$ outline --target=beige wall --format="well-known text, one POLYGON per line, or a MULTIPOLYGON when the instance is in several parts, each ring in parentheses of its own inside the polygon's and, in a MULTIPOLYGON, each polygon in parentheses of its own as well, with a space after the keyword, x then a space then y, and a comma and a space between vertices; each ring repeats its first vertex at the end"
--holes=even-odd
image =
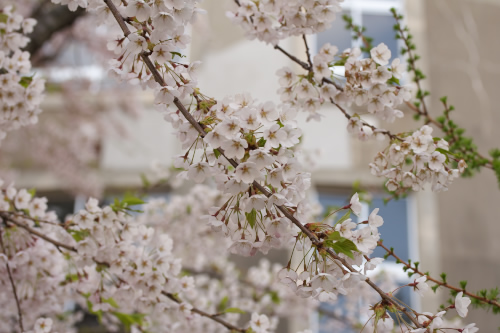
MULTIPOLYGON (((498 108, 500 101, 500 44, 497 39, 500 28, 500 1, 427 0, 425 12, 427 49, 426 57, 431 91, 431 109, 434 116, 443 110, 438 98, 442 96, 448 96, 448 101, 457 107, 452 117, 468 131, 465 133, 473 137, 481 152, 485 154, 493 147, 500 147, 500 133, 497 128, 500 123, 500 112, 498 108)), ((492 171, 486 169, 472 179, 460 179, 452 185, 449 192, 439 194, 438 199, 442 271, 449 273, 451 283, 456 283, 460 280, 468 280, 471 292, 500 285, 500 191, 496 180, 492 171)), ((476 309, 465 321, 476 322, 483 332, 495 332, 500 324, 500 317, 476 309)))

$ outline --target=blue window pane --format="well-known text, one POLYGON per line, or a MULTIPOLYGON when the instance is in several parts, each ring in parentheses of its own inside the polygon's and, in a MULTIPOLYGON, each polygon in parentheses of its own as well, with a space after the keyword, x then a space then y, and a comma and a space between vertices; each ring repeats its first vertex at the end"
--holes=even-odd
POLYGON ((339 13, 336 18, 333 22, 331 28, 317 34, 317 43, 318 51, 324 44, 329 43, 338 47, 339 53, 343 51, 348 48, 351 48, 352 40, 351 33, 345 29, 345 23, 341 16, 345 14, 350 15, 350 11, 344 11, 346 12, 339 13))
MULTIPOLYGON (((406 199, 393 200, 386 204, 383 201, 384 195, 375 195, 369 208, 369 212, 376 208, 379 208, 379 214, 384 220, 384 224, 379 228, 384 244, 388 247, 394 247, 396 253, 404 260, 408 260, 409 256, 409 248, 408 208, 406 199)), ((333 206, 342 207, 348 204, 349 196, 336 194, 325 194, 319 194, 319 201, 325 210, 333 206)), ((374 257, 384 257, 385 251, 380 248, 376 248, 371 256, 374 257)), ((395 261, 395 258, 389 257, 386 261, 395 261)), ((358 222, 362 222, 357 220, 353 215, 353 221, 358 222)))
MULTIPOLYGON (((380 208, 378 215, 382 216, 384 220, 384 224, 378 229, 385 244, 388 247, 394 247, 396 253, 405 261, 409 259, 408 220, 407 218, 408 214, 407 199, 393 200, 384 205, 383 198, 379 197, 374 197, 370 208, 370 212, 375 208, 380 208)), ((377 247, 371 255, 373 257, 384 257, 385 251, 381 248, 377 247)), ((387 261, 396 261, 391 256, 387 261)))
POLYGON ((381 43, 385 43, 391 51, 391 60, 398 57, 399 53, 398 42, 395 38, 395 33, 393 29, 395 22, 389 12, 386 14, 363 14, 362 19, 362 24, 366 29, 365 35, 373 38, 373 45, 375 46, 381 43))

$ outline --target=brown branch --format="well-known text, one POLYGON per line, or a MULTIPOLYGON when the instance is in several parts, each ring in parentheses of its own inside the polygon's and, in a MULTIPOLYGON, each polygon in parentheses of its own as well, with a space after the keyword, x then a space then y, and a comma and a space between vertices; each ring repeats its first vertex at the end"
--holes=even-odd
MULTIPOLYGON (((76 248, 73 247, 53 239, 45 235, 40 232, 35 230, 24 224, 5 214, 5 212, 0 212, 0 217, 1 217, 5 220, 15 225, 24 229, 30 233, 48 242, 53 244, 57 247, 63 248, 70 251, 76 252, 76 248)), ((31 219, 35 222, 35 219, 31 217, 27 216, 24 217, 27 218, 31 219)))
POLYGON ((304 33, 302 36, 306 50, 306 53, 309 66, 310 70, 314 69, 313 68, 313 63, 312 63, 310 51, 309 46, 307 41, 306 36, 304 33))
MULTIPOLYGON (((19 320, 19 324, 21 332, 24 332, 23 323, 22 313, 20 305, 20 302, 17 293, 15 283, 14 283, 12 275, 8 261, 8 257, 6 260, 6 268, 15 299, 18 313, 19 320)), ((3 242, 3 236, 1 232, 0 235, 0 244, 2 252, 7 256, 3 242)))
POLYGON ((312 70, 312 66, 310 66, 305 62, 304 62, 293 55, 289 53, 278 45, 277 45, 273 47, 278 50, 284 54, 293 61, 300 65, 303 68, 308 71, 312 70))
MULTIPOLYGON (((36 218, 29 218, 31 219, 35 222, 37 222, 49 224, 58 226, 62 226, 62 224, 42 219, 36 218)), ((22 213, 20 213, 13 211, 4 211, 0 213, 2 213, 11 215, 15 217, 24 218, 26 218, 26 215, 22 213)))
MULTIPOLYGON (((368 126, 369 127, 374 131, 379 131, 377 132, 388 136, 390 139, 395 140, 404 141, 404 139, 398 136, 391 133, 390 131, 386 130, 380 130, 374 126, 365 122, 364 120, 361 120, 364 126, 368 126)), ((347 111, 338 104, 332 99, 330 99, 331 103, 337 107, 344 115, 348 120, 353 117, 347 113, 347 111)))
MULTIPOLYGON (((247 331, 246 330, 233 325, 222 319, 221 320, 218 316, 221 314, 210 314, 196 308, 192 308, 191 311, 192 312, 196 313, 204 317, 206 317, 224 326, 229 330, 243 333, 247 331)), ((170 293, 163 291, 162 290, 162 294, 166 296, 173 301, 179 304, 183 302, 176 296, 170 293)))
POLYGON ((413 272, 422 276, 426 276, 428 280, 433 282, 438 285, 449 289, 458 292, 462 292, 466 295, 480 301, 500 308, 500 303, 495 300, 491 300, 477 295, 467 291, 464 289, 456 287, 442 281, 440 281, 432 277, 427 273, 421 272, 416 266, 412 266, 410 263, 406 262, 399 257, 392 249, 389 249, 384 245, 382 241, 378 241, 377 245, 385 250, 387 253, 413 272))

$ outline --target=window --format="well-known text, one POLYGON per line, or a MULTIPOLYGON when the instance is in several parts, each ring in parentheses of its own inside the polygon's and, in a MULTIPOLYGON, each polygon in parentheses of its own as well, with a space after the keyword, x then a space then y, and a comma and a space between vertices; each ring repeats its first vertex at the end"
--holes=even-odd
POLYGON ((395 22, 390 11, 391 8, 395 8, 400 12, 403 8, 401 0, 346 0, 342 5, 343 11, 339 14, 337 18, 333 23, 331 28, 316 35, 316 47, 318 52, 320 47, 326 43, 338 46, 340 53, 347 48, 357 47, 361 45, 361 40, 353 40, 351 32, 345 29, 345 23, 342 18, 343 15, 351 16, 354 24, 365 27, 367 36, 374 38, 373 44, 385 43, 391 51, 392 58, 399 56, 399 41, 395 39, 395 33, 393 29, 395 22))

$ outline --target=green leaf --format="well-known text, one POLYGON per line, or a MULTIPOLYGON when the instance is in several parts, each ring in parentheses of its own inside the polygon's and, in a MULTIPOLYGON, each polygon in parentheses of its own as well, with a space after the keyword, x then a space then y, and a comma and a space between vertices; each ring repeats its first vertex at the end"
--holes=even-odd
POLYGON ((112 312, 113 315, 125 326, 127 330, 130 330, 130 327, 135 324, 140 325, 138 326, 142 325, 144 316, 146 315, 137 313, 135 314, 127 314, 119 312, 112 312))
POLYGON ((261 137, 257 143, 258 146, 260 147, 264 147, 267 141, 262 137, 262 139, 261 137))
POLYGON ((215 158, 219 158, 220 155, 221 157, 221 153, 218 149, 214 149, 213 151, 215 156, 217 157, 215 158))
POLYGON ((103 299, 102 301, 103 303, 107 303, 111 305, 111 306, 115 308, 119 308, 119 306, 116 302, 116 301, 111 297, 107 299, 103 299))
POLYGON ((182 58, 186 56, 181 54, 181 53, 173 51, 169 52, 172 54, 172 59, 174 59, 176 55, 177 56, 180 58, 182 58))
POLYGON ((349 258, 354 259, 353 251, 358 251, 356 245, 351 241, 347 239, 343 239, 345 240, 338 241, 334 243, 333 244, 332 248, 335 252, 340 253, 342 253, 348 256, 349 258))
POLYGON ((33 77, 22 77, 20 81, 19 80, 19 84, 25 88, 27 88, 31 83, 33 79, 33 77))
POLYGON ((35 197, 36 192, 36 188, 32 188, 27 191, 32 197, 35 197))
POLYGON ((347 220, 350 216, 351 212, 349 209, 335 224, 336 226, 336 224, 340 224, 347 220))
POLYGON ((8 19, 9 16, 3 13, 0 13, 0 23, 7 23, 8 19))
POLYGON ((83 240, 87 237, 89 236, 89 232, 86 230, 75 230, 69 229, 68 231, 75 240, 77 242, 79 242, 83 240))
POLYGON ((232 307, 233 308, 228 308, 223 311, 225 313, 238 313, 242 314, 246 313, 246 312, 238 308, 232 307))
POLYGON ((251 209, 253 210, 249 213, 245 213, 247 219, 251 227, 254 228, 256 221, 257 213, 255 209, 251 209))
POLYGON ((398 85, 399 87, 400 83, 399 79, 393 76, 388 80, 387 79, 387 84, 391 84, 398 85))
POLYGON ((279 297, 278 293, 275 291, 270 291, 269 293, 271 297, 272 302, 276 304, 280 304, 281 300, 279 297))
POLYGON ((129 194, 125 194, 125 195, 121 202, 122 206, 130 206, 144 204, 145 202, 141 199, 129 194))
POLYGON ((223 311, 226 307, 229 301, 229 300, 228 296, 225 296, 221 301, 217 307, 218 309, 218 311, 223 311))
POLYGON ((102 322, 103 313, 102 310, 96 311, 93 310, 93 307, 92 302, 89 301, 88 298, 90 295, 90 294, 87 296, 85 296, 87 299, 86 303, 89 311, 91 314, 96 315, 100 323, 101 322, 102 322))
POLYGON ((331 240, 336 241, 341 239, 342 238, 339 231, 335 231, 335 232, 329 234, 328 236, 328 240, 331 240))

